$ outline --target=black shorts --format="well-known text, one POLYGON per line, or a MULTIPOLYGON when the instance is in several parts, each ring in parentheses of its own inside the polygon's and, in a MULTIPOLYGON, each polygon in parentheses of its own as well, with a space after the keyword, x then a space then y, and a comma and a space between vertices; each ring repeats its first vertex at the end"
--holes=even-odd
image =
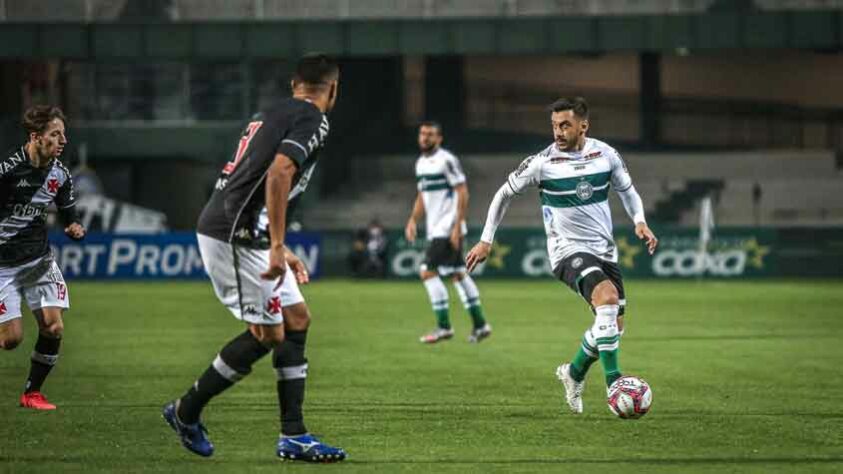
POLYGON ((465 264, 462 255, 462 241, 458 249, 454 249, 448 238, 434 238, 429 243, 421 269, 423 271, 438 271, 439 274, 445 276, 458 272, 465 272, 465 264))
POLYGON ((584 252, 580 252, 567 257, 552 271, 556 277, 584 298, 591 307, 591 296, 594 289, 598 284, 607 279, 611 281, 617 289, 619 298, 619 315, 624 315, 626 303, 623 281, 619 266, 615 263, 604 260, 592 254, 584 252))

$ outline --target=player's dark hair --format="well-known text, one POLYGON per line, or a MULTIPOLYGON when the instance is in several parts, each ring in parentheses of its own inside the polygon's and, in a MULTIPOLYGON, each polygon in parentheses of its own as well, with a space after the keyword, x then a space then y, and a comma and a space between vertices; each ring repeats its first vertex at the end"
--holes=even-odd
POLYGON ((443 131, 442 125, 438 122, 433 120, 426 120, 419 123, 419 128, 424 127, 428 127, 435 128, 439 134, 440 135, 442 135, 443 131))
POLYGON ((41 134, 46 130, 49 123, 56 118, 60 119, 66 125, 67 121, 65 115, 59 107, 48 105, 37 105, 31 107, 24 112, 22 120, 22 124, 28 137, 32 133, 41 134))
POLYGON ((549 109, 553 112, 560 112, 569 110, 573 111, 574 115, 581 119, 589 119, 589 107, 587 101, 581 97, 574 97, 572 98, 560 98, 550 105, 549 109))
POLYGON ((336 60, 326 54, 318 53, 312 53, 305 55, 299 59, 293 78, 294 82, 315 85, 324 85, 339 78, 339 68, 336 60))

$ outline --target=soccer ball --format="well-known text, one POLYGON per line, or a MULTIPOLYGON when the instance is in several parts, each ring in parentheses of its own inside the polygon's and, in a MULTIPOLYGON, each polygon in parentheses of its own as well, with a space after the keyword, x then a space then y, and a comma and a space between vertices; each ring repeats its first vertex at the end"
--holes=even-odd
POLYGON ((644 416, 650 409, 652 402, 652 391, 647 382, 640 378, 633 376, 623 376, 614 381, 609 388, 607 401, 610 411, 620 418, 627 419, 635 419, 644 416))

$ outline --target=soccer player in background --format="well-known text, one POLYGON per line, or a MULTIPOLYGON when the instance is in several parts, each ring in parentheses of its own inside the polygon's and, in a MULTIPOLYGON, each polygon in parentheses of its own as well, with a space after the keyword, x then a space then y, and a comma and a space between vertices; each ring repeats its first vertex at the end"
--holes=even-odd
POLYGON ((428 243, 425 259, 420 269, 420 274, 437 320, 437 328, 420 338, 421 342, 431 344, 452 338, 454 334, 449 317, 449 297, 447 288, 439 276, 451 279, 465 308, 472 318, 473 328, 468 340, 475 343, 491 336, 491 327, 485 320, 480 301, 479 291, 471 276, 466 273, 462 255, 463 240, 467 230, 465 220, 469 199, 466 178, 455 155, 441 147, 443 136, 441 126, 435 122, 425 122, 419 126, 418 145, 421 153, 416 162, 415 168, 418 191, 411 214, 405 228, 405 238, 413 243, 417 235, 417 221, 426 213, 426 236, 428 243))
POLYGON ((40 391, 43 383, 58 359, 63 330, 63 311, 69 308, 69 293, 60 269, 54 260, 49 246, 46 213, 49 206, 54 203, 65 232, 71 238, 77 240, 84 238, 85 230, 79 222, 75 207, 75 199, 71 174, 58 158, 67 144, 64 113, 57 107, 41 105, 29 108, 23 115, 23 125, 29 140, 0 163, 0 349, 14 350, 23 341, 23 332, 21 303, 24 298, 37 323, 39 332, 31 358, 31 367, 20 402, 21 407, 39 410, 54 410, 56 406, 50 403, 40 391))
POLYGON ((322 443, 306 430, 302 413, 308 364, 305 355, 305 343, 311 315, 297 284, 309 282, 304 264, 284 245, 288 209, 305 190, 329 131, 327 113, 333 108, 338 94, 339 70, 335 61, 323 55, 308 55, 299 60, 292 82, 293 96, 254 116, 242 133, 231 161, 224 167, 214 190, 199 219, 197 230, 201 255, 217 296, 235 317, 246 324, 246 329, 223 347, 207 369, 182 397, 165 405, 162 415, 179 436, 184 447, 201 456, 212 456, 214 448, 200 419, 200 414, 209 401, 248 375, 257 361, 271 351, 273 366, 277 374, 277 392, 280 406, 281 432, 275 452, 280 458, 318 462, 333 462, 345 459, 346 451, 322 443))
POLYGON ((554 143, 538 153, 525 159, 497 192, 491 203, 481 239, 468 254, 466 260, 469 271, 488 257, 495 233, 512 198, 531 186, 539 187, 549 257, 553 274, 589 303, 595 316, 591 327, 587 329, 573 360, 558 367, 556 373, 565 388, 567 404, 573 413, 582 413, 582 396, 587 370, 598 358, 603 366, 606 386, 610 386, 621 374, 618 357, 626 301, 621 273, 617 263, 617 249, 613 240, 611 215, 608 203, 608 193, 610 186, 618 194, 628 215, 634 222, 636 236, 644 240, 651 256, 659 242, 646 223, 643 203, 633 185, 625 164, 616 150, 604 142, 585 136, 589 128, 588 104, 583 98, 559 99, 551 106, 554 143))

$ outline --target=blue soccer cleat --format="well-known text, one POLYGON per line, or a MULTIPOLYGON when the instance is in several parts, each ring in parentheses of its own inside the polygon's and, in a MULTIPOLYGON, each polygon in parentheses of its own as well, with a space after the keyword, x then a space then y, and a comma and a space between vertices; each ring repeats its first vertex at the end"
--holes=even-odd
POLYGON ((179 435, 182 444, 185 448, 194 453, 204 457, 208 457, 212 455, 214 451, 214 446, 207 437, 207 430, 201 422, 190 425, 182 423, 178 418, 176 412, 176 402, 174 401, 165 405, 162 411, 162 416, 173 430, 179 435))
POLYGON ((330 446, 321 442, 315 437, 309 434, 306 434, 293 437, 280 437, 277 446, 277 456, 284 460, 296 460, 321 463, 332 463, 341 461, 347 458, 347 454, 343 449, 330 446))

